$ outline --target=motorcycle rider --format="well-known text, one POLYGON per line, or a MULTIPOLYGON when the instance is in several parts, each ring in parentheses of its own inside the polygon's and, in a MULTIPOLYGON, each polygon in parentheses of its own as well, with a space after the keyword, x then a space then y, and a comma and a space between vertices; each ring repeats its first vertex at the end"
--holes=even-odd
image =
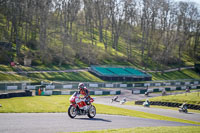
POLYGON ((184 103, 179 107, 183 110, 187 110, 187 106, 186 103, 184 103))
POLYGON ((143 106, 145 107, 149 107, 150 106, 150 102, 147 98, 145 102, 143 102, 143 106))
POLYGON ((78 88, 80 90, 79 93, 83 95, 85 99, 85 102, 88 106, 90 103, 90 98, 88 89, 87 89, 83 83, 79 83, 78 88))

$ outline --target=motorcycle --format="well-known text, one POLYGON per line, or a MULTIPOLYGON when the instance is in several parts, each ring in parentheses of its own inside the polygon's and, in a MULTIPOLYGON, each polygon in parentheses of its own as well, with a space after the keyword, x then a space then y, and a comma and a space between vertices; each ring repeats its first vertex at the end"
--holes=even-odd
POLYGON ((116 99, 118 99, 118 96, 116 96, 112 99, 111 100, 111 104, 114 100, 116 102, 120 102, 116 99))
POLYGON ((146 107, 150 107, 150 103, 148 99, 147 98, 145 102, 143 102, 143 106, 146 107))
POLYGON ((90 118, 94 118, 96 114, 96 110, 95 106, 90 103, 94 102, 94 98, 90 97, 90 96, 87 98, 80 98, 80 94, 76 92, 69 98, 70 104, 70 105, 68 109, 68 114, 70 118, 74 118, 78 115, 86 115, 90 118))
POLYGON ((188 112, 187 108, 179 108, 179 112, 181 112, 188 113, 188 112))

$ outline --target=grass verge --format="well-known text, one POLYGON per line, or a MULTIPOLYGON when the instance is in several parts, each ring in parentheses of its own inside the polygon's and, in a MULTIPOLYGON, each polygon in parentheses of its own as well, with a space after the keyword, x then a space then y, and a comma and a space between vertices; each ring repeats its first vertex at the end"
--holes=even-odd
MULTIPOLYGON (((152 108, 156 108, 167 109, 174 110, 178 110, 178 107, 174 107, 162 106, 154 105, 149 106, 152 108)), ((143 105, 135 105, 135 101, 129 101, 131 102, 127 102, 126 105, 131 105, 138 106, 142 106, 143 108, 143 105)), ((200 113, 200 110, 198 110, 188 109, 188 112, 199 113, 200 113)))
POLYGON ((184 102, 188 104, 191 104, 200 105, 200 92, 190 92, 192 93, 187 93, 174 95, 162 96, 151 98, 149 98, 150 101, 154 101, 169 102, 184 103, 184 102))
POLYGON ((173 126, 169 127, 170 126, 166 127, 145 127, 129 128, 114 129, 104 130, 95 131, 91 131, 75 132, 78 133, 199 133, 200 131, 200 126, 179 126, 171 127, 173 126))

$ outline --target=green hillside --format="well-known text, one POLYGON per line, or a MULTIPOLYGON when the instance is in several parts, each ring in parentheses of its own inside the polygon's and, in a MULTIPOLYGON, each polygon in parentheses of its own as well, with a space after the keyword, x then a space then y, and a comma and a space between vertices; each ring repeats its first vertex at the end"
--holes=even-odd
MULTIPOLYGON (((112 65, 129 66, 141 69, 146 71, 151 70, 161 71, 172 68, 178 68, 186 66, 192 66, 196 63, 200 63, 200 39, 199 15, 198 7, 193 3, 171 1, 171 3, 164 1, 151 1, 135 2, 131 1, 127 2, 122 0, 110 2, 106 1, 95 1, 91 0, 81 2, 80 0, 74 1, 39 1, 25 1, 18 2, 6 1, 0 3, 0 71, 19 71, 18 69, 27 71, 38 70, 61 70, 81 68, 85 68, 94 65, 112 65), (16 68, 9 66, 12 61, 22 66, 16 68), (152 5, 158 5, 155 11, 152 5), (152 12, 155 15, 146 15, 152 12), (118 8, 122 9, 120 13, 118 8), (169 9, 164 8, 169 6, 169 9), (194 8, 191 11, 190 7, 194 8)), ((66 80, 73 81, 77 75, 78 80, 94 81, 94 80, 101 81, 98 79, 92 78, 87 74, 89 78, 80 78, 82 73, 71 74, 76 76, 65 75, 58 73, 51 74, 38 74, 22 75, 14 74, 13 77, 6 74, 2 74, 1 80, 6 80, 17 79, 24 80, 28 78, 32 80, 44 79, 53 80, 66 80)), ((154 80, 171 79, 200 78, 195 72, 190 70, 162 74, 158 73, 151 73, 154 80)))
MULTIPOLYGON (((4 65, 0 65, 0 66, 5 69, 0 70, 0 75, 0 81, 30 81, 34 82, 47 80, 45 81, 72 81, 91 82, 106 82, 102 80, 88 72, 67 72, 69 73, 63 72, 49 72, 35 73, 19 74, 15 73, 13 74, 5 73, 1 73, 2 72, 7 72, 1 70, 5 70, 9 71, 12 70, 12 67, 9 67, 4 65)), ((200 79, 200 75, 196 73, 193 69, 187 69, 189 70, 184 70, 171 72, 159 73, 161 72, 153 73, 151 72, 152 78, 153 81, 158 80, 172 80, 191 79, 200 79)), ((56 71, 64 69, 64 67, 51 67, 53 68, 46 67, 42 67, 42 69, 40 68, 42 70, 56 70, 56 71)), ((38 68, 34 69, 34 68, 27 67, 23 67, 24 70, 38 70, 40 69, 38 68)))

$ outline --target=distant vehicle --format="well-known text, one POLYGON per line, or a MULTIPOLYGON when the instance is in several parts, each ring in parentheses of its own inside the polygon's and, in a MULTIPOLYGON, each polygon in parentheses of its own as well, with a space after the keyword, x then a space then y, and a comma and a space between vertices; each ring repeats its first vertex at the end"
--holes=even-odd
POLYGON ((149 92, 147 91, 145 92, 145 96, 149 97, 147 96, 149 96, 149 92))
POLYGON ((115 97, 111 99, 111 103, 115 101, 116 102, 118 102, 117 98, 118 100, 118 96, 115 96, 115 97))
POLYGON ((126 102, 126 98, 123 98, 121 102, 120 100, 120 104, 124 104, 126 102))
POLYGON ((188 113, 187 106, 184 102, 179 108, 178 112, 179 110, 179 112, 188 113))
POLYGON ((167 94, 165 89, 164 88, 162 91, 162 96, 168 95, 167 94))
POLYGON ((189 113, 188 112, 188 110, 187 109, 179 108, 179 112, 189 113))
POLYGON ((150 103, 148 99, 147 98, 145 102, 143 102, 143 106, 146 107, 150 107, 150 103))

